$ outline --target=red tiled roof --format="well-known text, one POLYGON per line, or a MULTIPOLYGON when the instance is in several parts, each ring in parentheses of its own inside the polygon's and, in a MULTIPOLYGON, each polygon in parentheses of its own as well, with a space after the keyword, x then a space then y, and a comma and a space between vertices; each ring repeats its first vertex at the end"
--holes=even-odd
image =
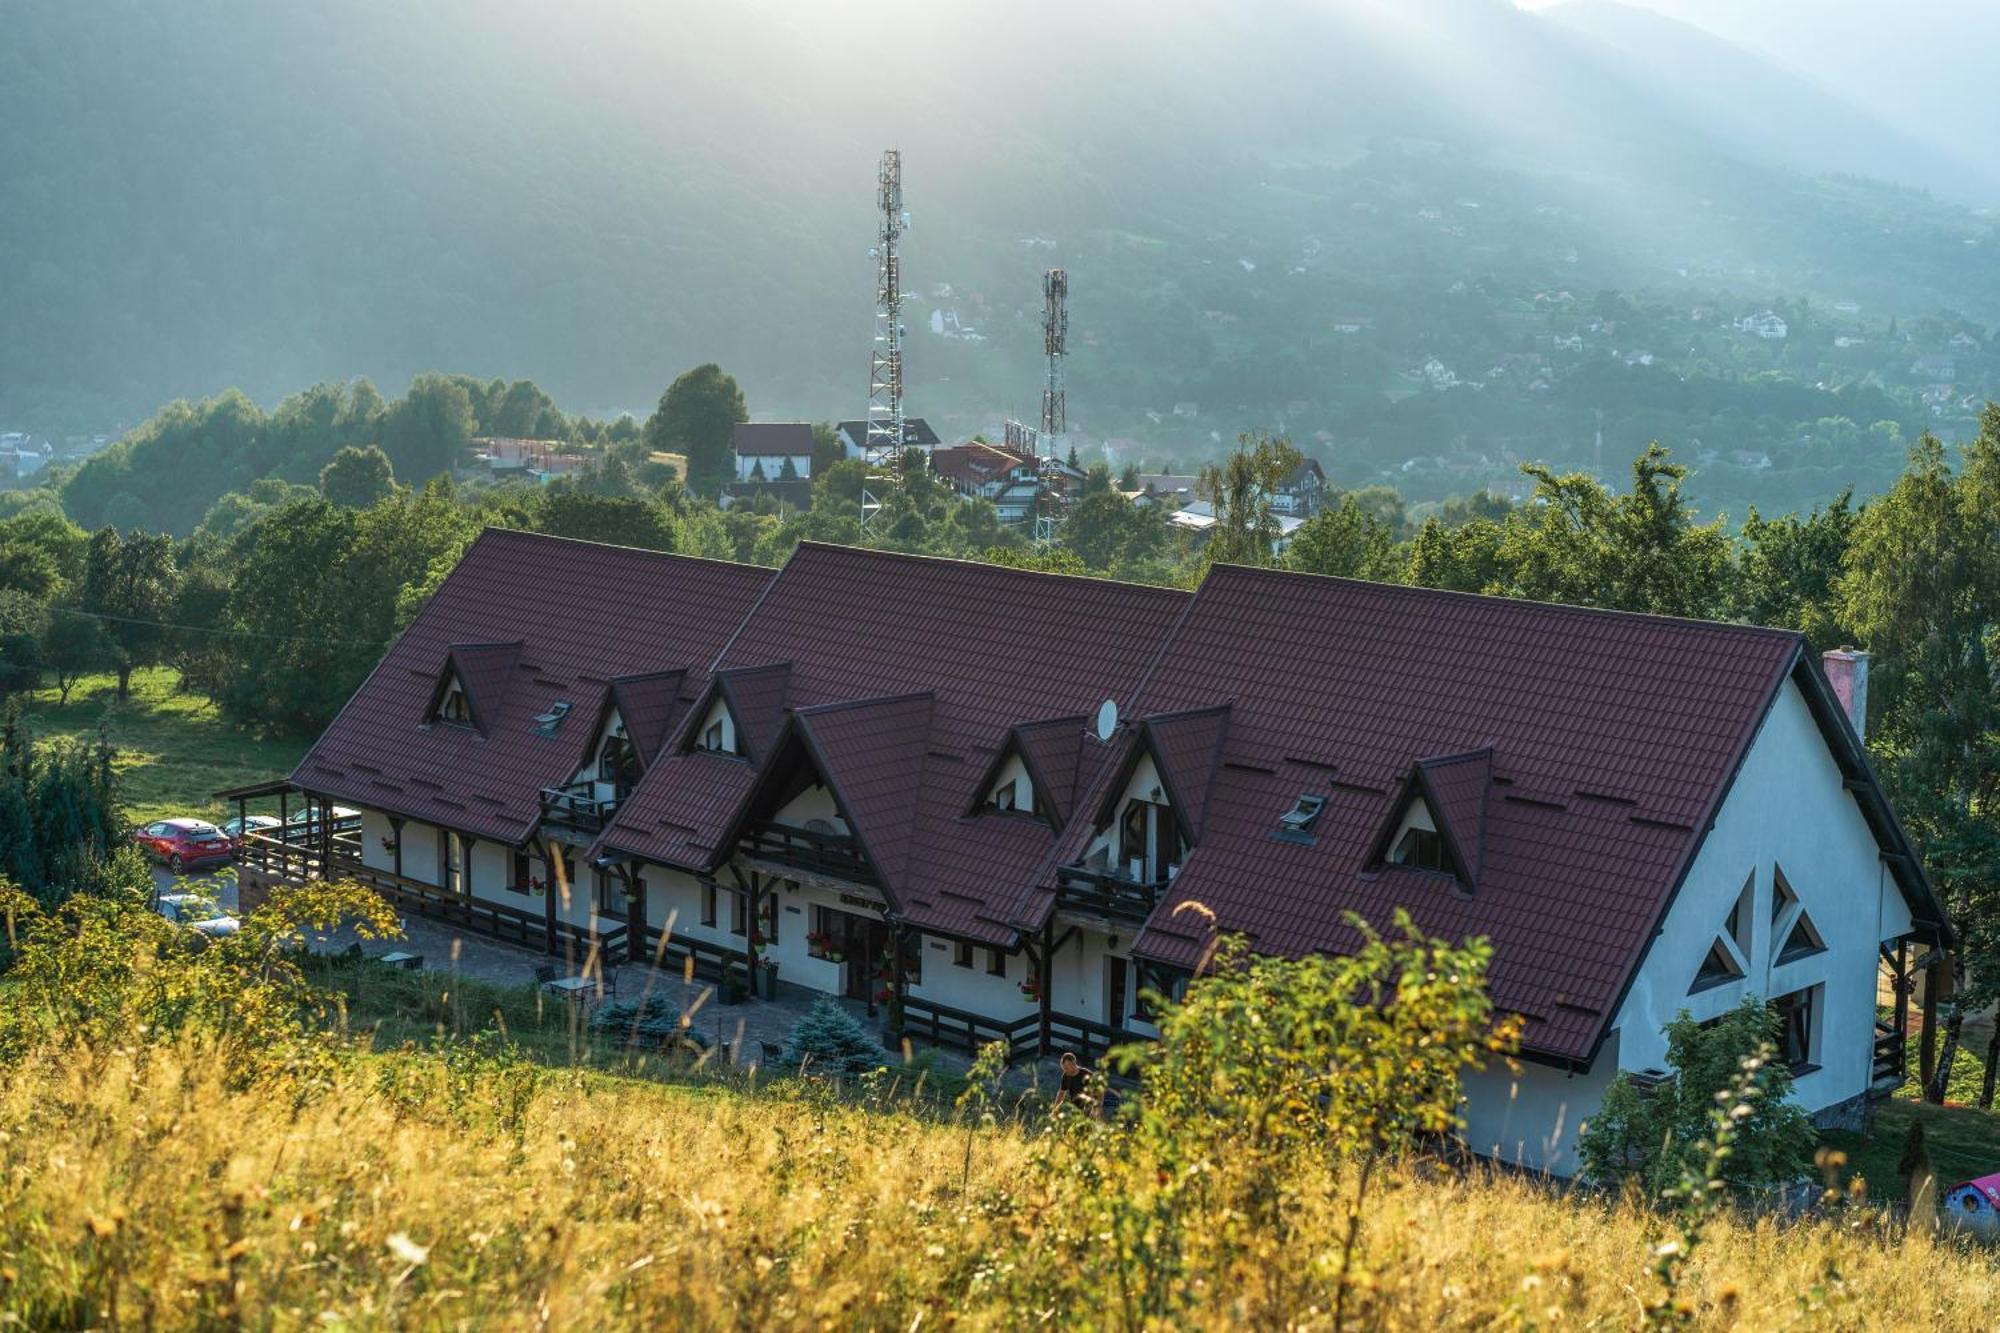
MULTIPOLYGON (((1198 839, 1135 949, 1162 963, 1191 965, 1206 942, 1180 903, 1197 900, 1266 953, 1344 952, 1358 942, 1342 918, 1350 910, 1381 926, 1400 905, 1428 932, 1451 939, 1487 935, 1496 947, 1492 983, 1496 1002, 1529 1018, 1528 1047, 1577 1059, 1593 1049, 1707 819, 1803 641, 1791 632, 1604 612, 1227 566, 1213 569, 1125 713, 1142 721, 1113 744, 1126 753, 1159 733, 1161 716, 1231 704, 1220 764, 1202 791, 1176 794, 1197 806, 1198 839), (1492 747, 1485 785, 1476 759, 1432 760, 1420 772, 1460 855, 1475 860, 1477 883, 1468 893, 1436 873, 1371 864, 1371 851, 1420 760, 1492 747), (1302 793, 1326 797, 1309 846, 1271 836, 1302 793)), ((1076 856, 1091 833, 1079 820, 1044 873, 1037 896, 996 910, 1027 927, 1050 911, 1053 866, 1076 856)))
POLYGON ((935 699, 929 691, 896 697, 825 705, 801 710, 795 718, 820 771, 850 820, 892 902, 900 902, 925 770, 926 752, 935 699))
MULTIPOLYGON (((980 782, 1015 727, 1061 712, 1082 716, 1131 687, 1189 597, 1185 592, 955 561, 808 543, 801 545, 715 663, 728 690, 740 690, 745 668, 787 662, 782 702, 821 744, 847 799, 868 805, 849 814, 907 918, 919 925, 1002 944, 1011 943, 1013 928, 990 915, 997 884, 1027 884, 1056 838, 1047 824, 1023 816, 964 819, 980 782), (920 775, 911 824, 845 789, 879 761, 850 750, 845 725, 887 727, 880 700, 918 692, 932 696, 926 739, 910 756, 915 723, 899 711, 894 729, 909 781, 920 775), (821 706, 875 701, 849 716, 821 706)), ((749 760, 672 751, 646 775, 601 841, 606 849, 696 870, 717 865, 769 750, 769 742, 749 760)))
POLYGON ((1199 841, 1207 798, 1229 726, 1230 708, 1226 705, 1145 719, 1147 747, 1154 758, 1174 810, 1186 828, 1191 843, 1199 841))
MULTIPOLYGON (((479 536, 427 605, 296 768, 292 781, 304 789, 518 846, 538 823, 540 789, 565 782, 582 762, 614 678, 687 669, 690 688, 705 680, 705 667, 773 573, 756 567, 582 542, 492 528, 479 536), (429 720, 448 662, 456 664, 472 705, 473 728, 429 720), (564 698, 573 706, 553 735, 542 734, 533 719, 564 698)), ((655 693, 633 711, 641 717, 683 702, 655 693)))

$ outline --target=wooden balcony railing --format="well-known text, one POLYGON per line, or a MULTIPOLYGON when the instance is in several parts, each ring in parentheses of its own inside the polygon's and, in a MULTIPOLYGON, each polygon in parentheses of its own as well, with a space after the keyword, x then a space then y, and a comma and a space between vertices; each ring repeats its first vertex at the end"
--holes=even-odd
POLYGON ((739 843, 740 850, 747 855, 848 882, 873 886, 879 882, 857 838, 847 834, 820 832, 762 819, 748 824, 739 843))
POLYGON ((1167 885, 1167 880, 1139 881, 1117 871, 1072 865, 1057 871, 1057 907, 1142 923, 1151 915, 1167 885))
POLYGON ((542 790, 540 797, 543 823, 593 835, 603 830, 617 810, 622 793, 606 797, 596 796, 598 783, 582 782, 542 790))
MULTIPOLYGON (((996 1039, 1008 1042, 1011 1059, 1028 1059, 1040 1056, 1041 1015, 1033 1012, 1006 1023, 914 996, 906 996, 902 1003, 905 1032, 941 1045, 973 1051, 996 1039)), ((1085 1064, 1095 1065, 1110 1048, 1144 1039, 1138 1033, 1079 1016, 1052 1011, 1048 1020, 1051 1050, 1073 1050, 1085 1064)))

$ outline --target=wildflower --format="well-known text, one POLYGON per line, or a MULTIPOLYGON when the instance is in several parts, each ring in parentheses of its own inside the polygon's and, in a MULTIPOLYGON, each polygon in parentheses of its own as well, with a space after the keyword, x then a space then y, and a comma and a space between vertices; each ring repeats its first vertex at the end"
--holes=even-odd
POLYGON ((400 1262, 414 1266, 423 1264, 428 1258, 429 1248, 415 1243, 406 1233, 398 1232, 390 1235, 387 1240, 388 1248, 400 1262))

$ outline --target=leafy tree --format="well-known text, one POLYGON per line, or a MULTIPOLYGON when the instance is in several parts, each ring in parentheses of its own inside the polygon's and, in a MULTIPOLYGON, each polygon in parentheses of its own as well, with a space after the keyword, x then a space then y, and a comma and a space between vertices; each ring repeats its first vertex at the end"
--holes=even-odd
POLYGON ((388 497, 395 490, 394 471, 387 455, 379 446, 371 445, 342 447, 319 473, 318 483, 320 491, 330 502, 350 508, 366 508, 388 497))
POLYGON ((829 467, 845 458, 845 450, 839 439, 834 424, 820 422, 812 425, 811 476, 816 478, 822 475, 829 467))
POLYGON ((1509 517, 1498 554, 1504 582, 1499 591, 1535 600, 1686 616, 1716 616, 1727 605, 1733 568, 1731 544, 1719 521, 1696 526, 1680 491, 1687 469, 1671 462, 1667 452, 1655 443, 1633 463, 1633 490, 1615 497, 1585 473, 1558 475, 1537 464, 1522 469, 1537 482, 1533 502, 1509 517))
POLYGON ((479 422, 481 433, 505 437, 546 439, 563 437, 566 433, 566 424, 562 414, 548 394, 531 380, 517 380, 503 388, 497 395, 489 393, 481 411, 479 422))
POLYGON ((1899 814, 1922 848, 1927 867, 1963 940, 1952 966, 1961 989, 1944 1013, 1944 1045, 1926 1095, 1939 1101, 1948 1083, 1966 1008, 1985 1004, 2000 988, 2000 669, 1993 652, 2000 615, 2000 409, 1989 406, 1956 474, 1940 442, 1927 433, 1913 448, 1909 467, 1887 494, 1856 519, 1844 581, 1845 615, 1875 656, 1870 689, 1871 739, 1899 814))
MULTIPOLYGON (((1656 1198, 1689 1172, 1703 1169, 1700 1144, 1718 1100, 1738 1076, 1745 1059, 1774 1044, 1779 1034, 1779 1016, 1765 1001, 1752 996, 1717 1022, 1704 1026, 1683 1011, 1667 1026, 1669 1078, 1650 1088, 1641 1088, 1628 1071, 1618 1074, 1607 1089, 1602 1105, 1585 1127, 1578 1143, 1586 1177, 1604 1184, 1634 1177, 1656 1198)), ((1810 1168, 1817 1137, 1807 1113, 1789 1098, 1792 1076, 1781 1063, 1766 1060, 1756 1071, 1757 1096, 1747 1117, 1739 1122, 1732 1153, 1721 1166, 1721 1180, 1738 1189, 1793 1180, 1810 1168)))
POLYGON ((1501 549, 1505 534, 1501 524, 1485 517, 1474 517, 1455 525, 1435 515, 1425 520, 1408 546, 1404 578, 1413 585, 1473 593, 1488 592, 1504 584, 1501 549))
POLYGON ((124 537, 115 527, 105 527, 92 535, 86 556, 79 608, 98 617, 113 648, 112 664, 117 674, 119 699, 128 698, 132 670, 158 661, 166 644, 165 613, 173 605, 179 578, 174 545, 166 535, 136 532, 124 537))
POLYGON ((792 1027, 780 1058, 786 1070, 841 1075, 861 1075, 893 1063, 891 1056, 852 1014, 830 997, 820 997, 809 1012, 792 1027))
POLYGON ((71 692, 82 676, 104 668, 110 660, 113 651, 96 618, 73 610, 58 608, 51 612, 41 638, 41 656, 46 668, 54 674, 61 704, 66 706, 71 692))
POLYGON ((1733 614, 1756 624, 1800 629, 1821 649, 1853 642, 1856 636, 1847 624, 1841 584, 1858 514, 1850 507, 1851 489, 1801 518, 1796 513, 1766 520, 1753 505, 1742 531, 1742 550, 1733 614))
POLYGON ((683 453, 688 461, 687 487, 698 495, 714 495, 732 474, 733 426, 748 419, 743 393, 735 380, 714 363, 706 363, 682 374, 666 389, 645 428, 645 440, 654 451, 683 453))
POLYGON ((397 475, 415 481, 450 471, 470 442, 477 424, 470 395, 464 386, 444 376, 432 373, 417 376, 405 396, 391 405, 384 417, 380 443, 397 475))
POLYGON ((1394 582, 1403 570, 1390 526, 1351 493, 1305 522, 1294 534, 1284 562, 1287 568, 1315 573, 1394 582))
POLYGON ((1216 521, 1204 550, 1208 562, 1254 565, 1270 565, 1280 526, 1272 501, 1277 488, 1301 466, 1302 458, 1285 439, 1245 434, 1239 438, 1238 448, 1218 464, 1205 465, 1198 476, 1197 493, 1212 504, 1216 521))
POLYGON ((596 495, 566 480, 545 486, 533 511, 533 527, 537 531, 553 535, 663 551, 676 550, 675 526, 669 513, 657 502, 636 497, 596 495))
POLYGON ((39 637, 33 633, 19 630, 0 633, 0 696, 10 696, 39 688, 45 668, 39 637))
POLYGON ((178 674, 180 689, 196 690, 212 701, 219 699, 230 665, 243 646, 232 638, 229 612, 232 584, 231 573, 212 561, 201 561, 185 569, 174 605, 171 659, 178 674))

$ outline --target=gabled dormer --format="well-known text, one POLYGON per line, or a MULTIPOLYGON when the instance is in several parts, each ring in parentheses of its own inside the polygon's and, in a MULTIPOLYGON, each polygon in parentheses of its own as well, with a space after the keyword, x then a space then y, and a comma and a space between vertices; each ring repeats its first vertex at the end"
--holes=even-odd
POLYGON ((789 662, 753 668, 733 668, 716 672, 701 700, 694 706, 692 723, 683 734, 682 751, 711 753, 759 760, 774 743, 783 724, 790 681, 789 662))
POLYGON ((1448 875, 1469 892, 1476 888, 1483 860, 1487 803, 1492 780, 1493 752, 1490 748, 1422 759, 1413 765, 1388 813, 1370 853, 1369 864, 1377 868, 1395 867, 1448 875))
POLYGON ((442 722, 487 733, 499 716, 500 706, 516 669, 522 645, 520 641, 501 643, 458 644, 450 646, 425 718, 426 724, 442 722))
POLYGON ((894 887, 912 850, 934 699, 928 691, 916 694, 873 698, 797 710, 781 729, 743 806, 731 839, 742 854, 837 880, 879 887, 893 903, 894 887))
POLYGON ((969 814, 1009 813, 1033 817, 1059 830, 1069 816, 1087 719, 1080 714, 1018 725, 1009 730, 993 761, 976 786, 969 814))
POLYGON ((1091 833, 1078 859, 1058 871, 1058 906, 1079 913, 1143 921, 1199 842, 1204 814, 1228 729, 1230 705, 1151 716, 1141 721, 1122 765, 1094 812, 1091 833))

